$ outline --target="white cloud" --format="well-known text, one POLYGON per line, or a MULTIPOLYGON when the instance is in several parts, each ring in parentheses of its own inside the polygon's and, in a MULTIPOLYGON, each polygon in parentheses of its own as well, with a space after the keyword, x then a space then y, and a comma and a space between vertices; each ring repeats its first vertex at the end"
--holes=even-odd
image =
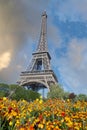
POLYGON ((23 66, 19 65, 17 65, 18 70, 19 69, 23 69, 23 66))
POLYGON ((77 69, 79 65, 80 70, 83 62, 84 63, 85 62, 84 57, 85 57, 87 53, 86 54, 87 48, 87 39, 82 40, 80 39, 72 39, 69 45, 68 50, 68 56, 70 63, 73 67, 77 69))
POLYGON ((6 52, 0 55, 0 70, 1 70, 8 67, 10 63, 11 59, 11 55, 10 52, 6 52))
POLYGON ((82 20, 83 21, 87 21, 87 0, 68 0, 64 1, 61 1, 60 4, 58 0, 56 4, 55 2, 56 11, 57 9, 56 13, 60 18, 62 20, 68 20, 66 19, 73 21, 77 21, 82 20))
POLYGON ((64 87, 66 83, 66 88, 67 86, 71 87, 72 90, 76 93, 85 93, 86 95, 87 91, 87 39, 72 39, 69 44, 68 48, 67 55, 63 57, 61 57, 57 59, 57 57, 55 57, 56 65, 58 69, 59 67, 59 71, 61 76, 61 78, 62 76, 64 87))

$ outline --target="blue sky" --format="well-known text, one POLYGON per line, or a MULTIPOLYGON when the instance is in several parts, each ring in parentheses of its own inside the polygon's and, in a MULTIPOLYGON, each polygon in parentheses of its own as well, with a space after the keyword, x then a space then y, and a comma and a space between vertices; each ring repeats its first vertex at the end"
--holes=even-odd
POLYGON ((58 78, 59 82, 63 87, 66 91, 75 92, 76 94, 80 93, 84 93, 87 94, 87 0, 33 0, 0 0, 0 82, 9 83, 16 83, 16 82, 19 78, 20 72, 26 70, 26 69, 30 62, 32 57, 32 54, 35 50, 38 44, 40 34, 41 24, 41 15, 44 10, 46 10, 48 16, 47 21, 47 35, 48 47, 50 54, 52 58, 51 63, 52 68, 55 72, 58 78))

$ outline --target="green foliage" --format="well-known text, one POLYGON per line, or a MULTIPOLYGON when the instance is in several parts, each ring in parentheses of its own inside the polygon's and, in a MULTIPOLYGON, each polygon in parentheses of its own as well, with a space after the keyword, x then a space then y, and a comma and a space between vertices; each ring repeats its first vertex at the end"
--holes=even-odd
POLYGON ((1 91, 0 92, 0 97, 5 97, 6 96, 5 92, 1 91))
POLYGON ((24 100, 30 101, 31 99, 31 101, 35 100, 35 99, 40 97, 40 94, 31 90, 26 90, 25 88, 18 86, 15 91, 15 93, 13 93, 11 97, 12 99, 16 99, 17 101, 21 99, 26 99, 24 100))
POLYGON ((83 101, 87 101, 87 95, 83 94, 79 94, 78 96, 77 94, 77 100, 83 101))
POLYGON ((35 99, 40 97, 40 94, 31 90, 27 90, 23 87, 19 86, 15 84, 13 84, 9 85, 1 83, 0 86, 0 97, 5 97, 3 96, 19 101, 17 100, 24 99, 28 101, 30 101, 31 99, 31 101, 35 100, 35 99))
POLYGON ((27 91, 28 99, 29 100, 34 100, 38 98, 40 98, 41 95, 38 93, 34 91, 30 90, 25 90, 27 91))
POLYGON ((9 85, 8 84, 0 83, 0 88, 4 87, 4 89, 8 89, 9 87, 9 85))
MULTIPOLYGON (((27 90, 23 87, 19 86, 15 84, 7 85, 9 84, 0 83, 0 97, 6 97, 17 100, 24 99, 28 101, 32 101, 35 100, 35 99, 40 97, 40 94, 36 92, 31 90, 27 90)), ((50 92, 48 92, 47 97, 48 98, 55 98, 64 99, 64 100, 69 98, 70 99, 74 101, 80 100, 81 101, 87 101, 87 95, 83 94, 76 95, 73 93, 71 93, 65 92, 63 88, 58 84, 59 85, 54 85, 50 87, 50 92)))
POLYGON ((76 95, 74 93, 70 93, 69 95, 69 99, 75 99, 76 95))
POLYGON ((63 100, 64 99, 65 100, 69 98, 69 92, 64 92, 63 100))
POLYGON ((0 116, 0 130, 9 130, 9 124, 7 120, 5 120, 7 119, 0 116))
POLYGON ((40 97, 40 94, 31 90, 27 90, 24 88, 20 86, 16 85, 10 85, 10 88, 12 92, 14 92, 11 96, 10 98, 12 99, 16 99, 17 101, 21 99, 26 99, 24 100, 30 101, 31 99, 31 101, 35 100, 35 99, 40 97))
POLYGON ((48 92, 47 97, 49 98, 53 98, 66 99, 68 97, 68 93, 64 92, 64 89, 59 85, 54 85, 50 87, 50 92, 48 92))
POLYGON ((10 90, 14 90, 18 88, 19 86, 15 84, 10 84, 9 87, 10 90))
POLYGON ((0 83, 0 97, 8 96, 9 94, 9 85, 2 83, 0 83))
POLYGON ((26 91, 23 87, 17 86, 15 87, 17 88, 12 89, 14 88, 10 89, 13 90, 10 92, 13 92, 11 96, 9 97, 12 99, 18 100, 17 101, 21 99, 25 99, 26 101, 27 98, 26 91))

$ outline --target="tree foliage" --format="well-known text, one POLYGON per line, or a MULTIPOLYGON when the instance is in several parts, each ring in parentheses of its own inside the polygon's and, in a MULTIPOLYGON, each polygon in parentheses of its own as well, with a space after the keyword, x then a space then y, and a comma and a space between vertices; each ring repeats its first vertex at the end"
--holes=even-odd
POLYGON ((12 85, 2 84, 4 83, 0 84, 0 97, 4 97, 4 96, 9 98, 12 99, 18 100, 23 99, 28 100, 26 101, 30 101, 31 99, 31 101, 35 100, 35 99, 40 97, 40 94, 31 90, 27 90, 23 87, 19 86, 15 84, 10 84, 12 85))
POLYGON ((9 95, 9 85, 2 83, 0 83, 0 97, 7 96, 9 95))
POLYGON ((54 85, 50 87, 50 92, 48 92, 47 97, 50 98, 55 98, 66 99, 68 96, 68 92, 65 92, 63 88, 59 85, 54 85))
POLYGON ((87 95, 83 94, 79 94, 78 96, 77 94, 77 100, 83 101, 87 101, 87 95))
POLYGON ((40 97, 40 94, 31 90, 27 90, 24 88, 19 86, 19 87, 16 88, 15 93, 12 94, 11 98, 14 99, 18 100, 23 99, 28 100, 26 101, 31 101, 35 100, 35 99, 40 97))
POLYGON ((74 93, 70 93, 69 95, 69 99, 75 99, 76 95, 74 93))
MULTIPOLYGON (((36 92, 31 90, 27 90, 23 87, 19 86, 15 84, 10 84, 10 85, 2 83, 0 83, 0 97, 8 97, 8 98, 17 100, 24 99, 28 101, 32 100, 31 101, 35 100, 35 99, 40 97, 40 94, 36 92)), ((61 85, 57 84, 59 85, 54 85, 50 87, 50 90, 47 95, 47 98, 55 98, 64 99, 68 99, 68 98, 74 101, 80 100, 81 101, 87 101, 87 95, 83 94, 79 94, 77 95, 73 93, 65 92, 63 88, 62 89, 61 85)))

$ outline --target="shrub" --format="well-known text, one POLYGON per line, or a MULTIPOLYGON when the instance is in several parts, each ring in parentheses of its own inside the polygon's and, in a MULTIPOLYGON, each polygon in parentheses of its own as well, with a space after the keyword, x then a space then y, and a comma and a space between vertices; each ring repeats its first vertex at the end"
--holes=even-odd
POLYGON ((0 98, 3 97, 7 96, 6 95, 5 92, 1 91, 0 92, 0 98))
POLYGON ((80 94, 77 96, 77 100, 83 101, 87 101, 87 95, 83 94, 80 94))
POLYGON ((63 99, 64 97, 64 93, 65 95, 63 88, 59 85, 54 85, 50 87, 50 92, 48 92, 47 97, 50 98, 58 98, 63 99))
POLYGON ((69 96, 70 99, 73 99, 77 96, 73 93, 70 93, 69 96))
POLYGON ((2 83, 0 83, 0 97, 8 96, 9 94, 9 85, 2 83))
POLYGON ((28 101, 32 100, 31 101, 35 100, 35 99, 40 97, 40 94, 31 90, 27 90, 24 88, 20 86, 17 86, 15 90, 15 88, 11 90, 15 92, 9 97, 12 99, 14 99, 18 101, 21 99, 23 99, 28 101))

